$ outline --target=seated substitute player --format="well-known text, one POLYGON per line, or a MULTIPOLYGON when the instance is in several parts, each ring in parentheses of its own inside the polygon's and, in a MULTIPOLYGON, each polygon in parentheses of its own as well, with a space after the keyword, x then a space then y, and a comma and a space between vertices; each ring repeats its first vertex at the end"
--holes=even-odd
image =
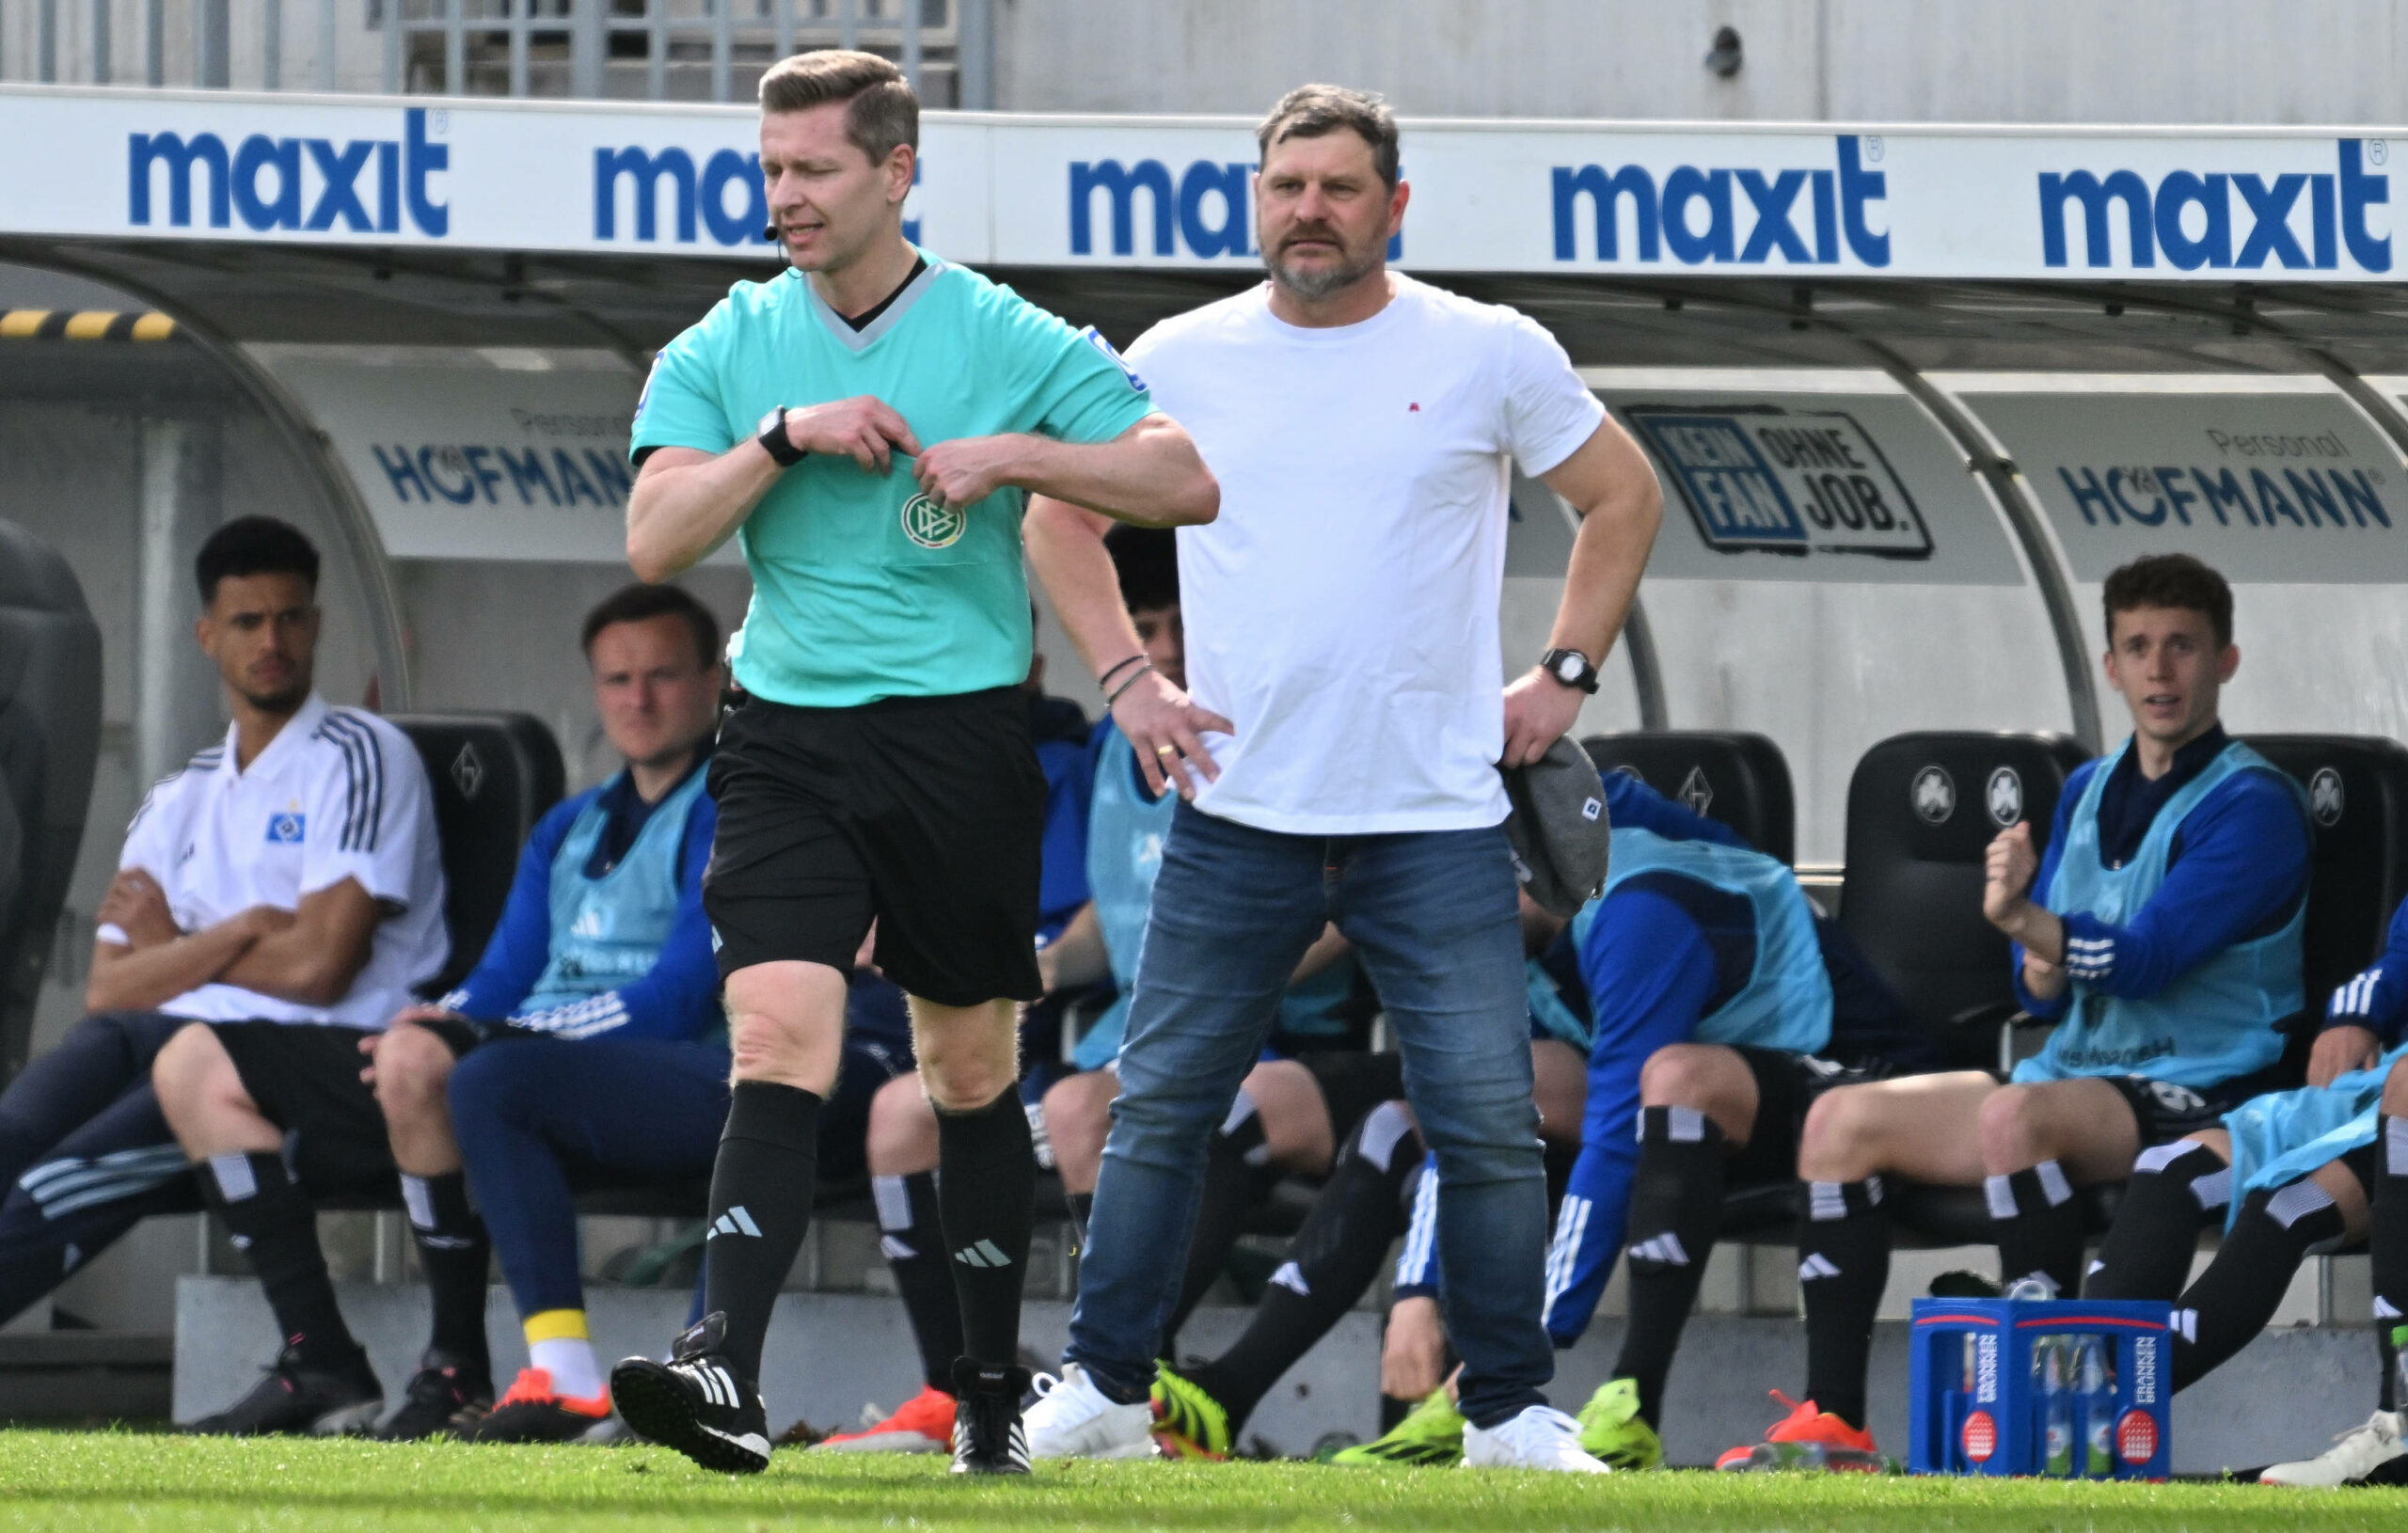
POLYGON ((2271 1466, 2261 1478, 2281 1484, 2408 1483, 2408 1417, 2389 1406, 2400 1400, 2398 1352, 2408 1327, 2408 902, 2392 919, 2386 951, 2377 963, 2335 991, 2302 1088, 2258 1097, 2225 1115, 2221 1126, 2141 1153, 2084 1289, 2085 1298, 2164 1298, 2178 1306, 2170 1364, 2171 1388, 2179 1392, 2231 1357, 2264 1329, 2305 1259, 2374 1236, 2374 1318, 2387 1364, 2386 1404, 2318 1458, 2271 1466), (2223 1241, 2210 1267, 2184 1288, 2199 1232, 2211 1221, 2223 1227, 2223 1241))
MULTIPOLYGON (((1582 1448, 1616 1468, 1656 1467, 1663 1458, 1657 1429, 1665 1378, 1715 1238, 1725 1188, 1790 1180, 1798 1128, 1814 1098, 1837 1083, 1929 1067, 1936 1048, 1849 939, 1812 907, 1788 867, 1620 773, 1607 778, 1615 840, 1608 889, 1573 923, 1583 988, 1597 1004, 1581 1152, 1560 1209, 1549 1256, 1545 1323, 1558 1348, 1572 1347, 1586 1330, 1632 1222, 1630 1318, 1614 1370, 1579 1414, 1582 1448)), ((1443 1395, 1434 1395, 1387 1439, 1339 1456, 1341 1462, 1452 1462, 1462 1427, 1443 1395)), ((1411 1350, 1436 1356, 1437 1311, 1420 1272, 1401 1270, 1386 1369, 1411 1350)))
MULTIPOLYGON (((1047 995, 1023 1029, 1022 1098, 1038 1110, 1080 1228, 1092 1191, 1114 1083, 1107 1067, 1118 1043, 1126 993, 1172 799, 1147 789, 1125 738, 1107 720, 1081 759, 1078 799, 1058 784, 1050 803, 1038 968, 1047 995), (1060 1062, 1061 998, 1088 993, 1117 973, 1122 992, 1077 1041, 1070 1065, 1060 1062), (1076 838, 1064 832, 1063 814, 1074 807, 1080 818, 1076 838), (1071 888, 1078 903, 1064 910, 1056 892, 1071 888)), ((955 1409, 950 1367, 962 1350, 961 1318, 936 1208, 936 1118, 919 1081, 911 1077, 881 1089, 871 1118, 871 1166, 884 1252, 904 1303, 923 1364, 924 1388, 882 1421, 817 1445, 826 1452, 934 1452, 950 1443, 955 1409)), ((1268 1061, 1249 1078, 1247 1097, 1214 1138, 1180 1318, 1217 1276, 1239 1232, 1242 1216, 1275 1173, 1326 1173, 1334 1141, 1332 1098, 1346 1123, 1399 1089, 1395 1059, 1326 1050, 1299 1062, 1268 1061)), ((1123 596, 1155 670, 1175 679, 1183 675, 1175 546, 1167 530, 1118 526, 1106 539, 1123 596)), ((1301 987, 1281 1012, 1292 1043, 1319 1049, 1345 1036, 1353 965, 1336 963, 1301 987)))
POLYGON ((1877 1452, 1864 1417, 1866 1361, 1891 1247, 1882 1177, 1985 1188, 2005 1277, 2037 1276, 2067 1294, 2079 1288, 2084 1231, 2078 1187, 2124 1177, 2141 1150, 2178 1140, 2281 1081, 2279 1023, 2304 1005, 2300 958, 2311 841, 2302 789, 2219 725, 2219 689, 2237 669, 2230 589, 2217 573, 2187 554, 2145 556, 2111 573, 2104 585, 2106 674, 2129 705, 2135 732, 2117 752, 2077 768, 2059 801, 2046 857, 2036 857, 2028 825, 2011 826, 1990 845, 1983 913, 2015 941, 2013 983, 2027 1010, 2060 1021, 2046 1046, 2003 1085, 1985 1072, 1951 1072, 1841 1087, 1820 1096, 1808 1114, 1797 1166, 1810 1192, 1799 1241, 1808 1335, 1808 1397, 1760 1443, 1723 1455, 1737 1468, 1791 1462, 1812 1443, 1842 1466, 1873 1462, 1877 1452))
POLYGON ((1017 1092, 1016 1004, 1040 994, 1035 960, 1045 793, 1020 690, 1032 655, 1021 529, 1023 496, 1038 492, 1150 526, 1211 521, 1220 491, 1191 441, 1102 340, 905 240, 902 210, 917 174, 918 102, 895 64, 853 50, 818 50, 776 62, 760 79, 762 164, 774 228, 792 269, 768 282, 747 282, 661 351, 633 422, 627 551, 640 577, 665 579, 735 536, 753 579, 752 604, 730 655, 749 702, 724 723, 710 772, 721 818, 705 893, 731 1016, 735 1085, 712 1184, 704 1319, 677 1340, 668 1364, 630 1357, 613 1368, 613 1404, 634 1430, 722 1473, 766 1469, 769 1445, 756 1382, 770 1309, 808 1228, 817 1119, 841 1054, 845 971, 874 925, 877 965, 911 995, 917 1056, 939 1116, 941 1217, 952 1267, 965 1324, 953 1469, 964 1473, 1027 1473, 1018 1331, 1036 1174, 1029 1124, 1017 1092))
POLYGON ((150 791, 128 829, 117 876, 101 906, 86 1000, 90 1014, 0 1093, 0 1318, 16 1314, 148 1215, 198 1209, 198 1189, 155 1100, 150 1071, 160 1048, 194 1019, 379 1025, 441 969, 446 955, 439 861, 419 755, 372 716, 328 704, 312 690, 319 553, 298 529, 274 519, 246 515, 212 532, 195 559, 202 612, 195 635, 219 673, 232 719, 227 734, 150 791))
MULTIPOLYGON (((633 1040, 688 1037, 715 1025, 715 977, 698 891, 714 816, 699 775, 721 688, 715 621, 682 591, 629 586, 594 608, 580 631, 603 730, 628 764, 603 785, 558 805, 534 828, 488 950, 460 988, 435 1004, 402 1007, 381 1033, 346 1028, 188 1028, 163 1050, 155 1074, 169 1121, 197 1161, 212 1202, 250 1253, 289 1350, 253 1392, 195 1430, 241 1434, 356 1425, 381 1399, 339 1313, 317 1242, 312 1197, 341 1191, 389 1193, 397 1173, 433 1303, 433 1341, 400 1406, 379 1434, 400 1440, 473 1429, 494 1401, 484 1322, 489 1244, 463 1176, 460 1143, 510 1137, 514 1085, 536 1064, 547 1124, 581 1123, 584 1148, 628 1170, 694 1170, 710 1153, 724 1051, 643 1049, 633 1040), (480 1091, 456 1137, 445 1097, 453 1059, 507 1019, 491 1035, 587 1040, 578 1051, 496 1048, 472 1083, 480 1091), (597 1143, 594 1127, 636 1100, 647 1108, 641 1144, 597 1143)), ((541 1176, 534 1152, 482 1193, 514 1276, 553 1229, 529 1227, 519 1192, 541 1176)), ((531 1414, 525 1375, 494 1427, 507 1428, 531 1414)), ((576 1270, 574 1224, 550 1261, 576 1270)), ((536 1347, 537 1371, 557 1359, 536 1347)))

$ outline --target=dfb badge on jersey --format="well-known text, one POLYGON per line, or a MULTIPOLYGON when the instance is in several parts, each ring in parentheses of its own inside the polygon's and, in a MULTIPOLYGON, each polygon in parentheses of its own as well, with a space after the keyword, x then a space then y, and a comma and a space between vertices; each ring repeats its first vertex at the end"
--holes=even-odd
POLYGON ((265 840, 272 845, 300 845, 305 838, 306 814, 294 809, 272 814, 268 818, 265 840))

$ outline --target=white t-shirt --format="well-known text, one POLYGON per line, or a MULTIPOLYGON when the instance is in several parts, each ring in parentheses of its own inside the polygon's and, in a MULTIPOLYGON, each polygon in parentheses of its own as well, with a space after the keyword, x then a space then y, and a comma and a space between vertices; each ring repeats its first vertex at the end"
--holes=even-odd
MULTIPOLYGON (((397 727, 360 709, 330 707, 313 694, 245 770, 237 770, 235 730, 151 789, 129 827, 119 866, 141 868, 160 885, 178 925, 188 932, 217 924, 255 905, 295 909, 302 898, 352 877, 375 900, 401 909, 375 928, 370 958, 345 996, 330 1007, 306 1006, 230 985, 211 983, 174 998, 157 1009, 199 1019, 326 1022, 379 1029, 413 1000, 412 988, 436 976, 446 960, 445 890, 430 788, 418 751, 397 727)), ((103 924, 96 934, 103 941, 126 943, 122 929, 103 924)))
POLYGON ((1270 313, 1267 284, 1160 324, 1127 354, 1160 405, 1191 433, 1222 489, 1218 520, 1178 531, 1188 684, 1196 703, 1233 720, 1235 735, 1206 737, 1222 775, 1196 798, 1197 808, 1258 829, 1308 835, 1470 829, 1500 824, 1510 810, 1497 764, 1504 748, 1498 614, 1509 512, 1510 459, 1534 476, 1553 470, 1592 436, 1605 414, 1551 336, 1529 318, 1394 274, 1394 297, 1376 316, 1351 327, 1298 328, 1270 313))

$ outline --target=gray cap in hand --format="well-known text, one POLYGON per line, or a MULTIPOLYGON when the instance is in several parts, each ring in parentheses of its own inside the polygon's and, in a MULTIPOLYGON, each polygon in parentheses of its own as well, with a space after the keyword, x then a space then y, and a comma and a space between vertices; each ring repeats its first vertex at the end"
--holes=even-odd
POLYGON ((1513 811, 1504 826, 1513 847, 1517 876, 1532 900, 1549 912, 1567 919, 1602 892, 1609 863, 1610 828, 1600 775, 1583 750, 1569 735, 1559 737, 1541 759, 1526 766, 1502 771, 1513 811))

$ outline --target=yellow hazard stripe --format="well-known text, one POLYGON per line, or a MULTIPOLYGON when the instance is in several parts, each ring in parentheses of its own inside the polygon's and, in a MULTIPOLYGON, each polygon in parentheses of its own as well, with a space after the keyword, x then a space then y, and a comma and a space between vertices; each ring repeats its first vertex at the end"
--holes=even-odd
POLYGON ((102 310, 72 311, 22 308, 0 310, 0 339, 159 341, 171 339, 178 333, 175 320, 154 311, 136 312, 102 310))

